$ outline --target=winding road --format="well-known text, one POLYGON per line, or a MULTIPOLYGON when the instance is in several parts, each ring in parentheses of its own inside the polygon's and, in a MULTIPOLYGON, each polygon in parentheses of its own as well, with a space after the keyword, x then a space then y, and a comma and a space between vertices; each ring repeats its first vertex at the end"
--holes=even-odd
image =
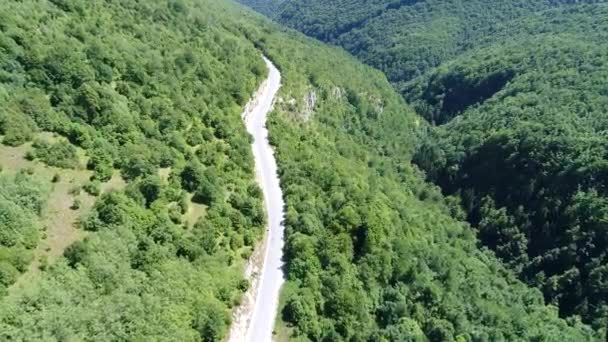
POLYGON ((257 265, 253 256, 248 269, 249 276, 252 284, 251 289, 246 295, 240 307, 235 311, 228 341, 235 342, 260 342, 271 341, 274 323, 278 307, 279 292, 284 280, 282 269, 282 254, 284 242, 283 238, 284 230, 282 223, 284 215, 284 203, 277 170, 277 166, 272 149, 268 140, 268 131, 265 125, 267 115, 272 109, 274 99, 281 85, 281 74, 268 58, 263 57, 269 71, 268 76, 245 109, 243 116, 248 132, 253 136, 254 140, 252 147, 255 163, 256 179, 263 191, 268 223, 265 241, 257 252, 260 257, 261 265, 257 265))

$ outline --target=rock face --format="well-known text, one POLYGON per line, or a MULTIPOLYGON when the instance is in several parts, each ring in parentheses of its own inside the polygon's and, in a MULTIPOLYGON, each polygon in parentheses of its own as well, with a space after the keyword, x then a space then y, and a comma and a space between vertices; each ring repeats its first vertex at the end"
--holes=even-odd
POLYGON ((308 121, 311 117, 314 111, 315 106, 317 99, 317 95, 315 91, 314 90, 310 90, 304 97, 304 107, 302 111, 302 117, 304 121, 308 121))

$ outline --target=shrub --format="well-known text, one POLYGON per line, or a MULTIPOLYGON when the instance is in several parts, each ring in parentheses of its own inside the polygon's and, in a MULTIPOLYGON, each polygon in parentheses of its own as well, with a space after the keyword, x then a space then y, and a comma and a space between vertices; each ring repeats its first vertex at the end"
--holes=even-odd
POLYGON ((38 268, 43 271, 47 269, 49 265, 49 263, 47 255, 44 255, 40 257, 39 262, 38 268))
POLYGON ((80 199, 74 199, 73 203, 70 208, 70 209, 75 210, 76 210, 80 209, 81 205, 81 203, 80 199))
POLYGON ((0 285, 6 286, 6 287, 14 283, 17 279, 19 275, 19 273, 17 269, 12 265, 6 262, 2 261, 0 261, 0 285))
POLYGON ((38 239, 38 228, 33 214, 30 210, 25 210, 17 204, 0 196, 0 245, 9 247, 14 246, 19 244, 29 248, 35 246, 38 239))
POLYGON ((64 253, 64 257, 65 257, 69 266, 74 267, 83 259, 86 254, 86 247, 85 243, 81 241, 75 242, 67 248, 64 253))
POLYGON ((0 113, 0 126, 2 126, 0 132, 4 132, 5 135, 3 141, 4 145, 15 146, 19 146, 31 140, 36 129, 34 124, 31 118, 21 115, 22 116, 14 115, 9 115, 4 118, 1 117, 3 113, 0 113))
POLYGON ((35 160, 36 156, 35 152, 30 150, 25 153, 24 158, 29 161, 31 161, 35 160))
POLYGON ((76 149, 75 147, 66 141, 62 141, 50 144, 43 141, 37 141, 34 145, 36 149, 35 156, 48 165, 63 168, 75 168, 79 165, 79 160, 76 149))
POLYGON ((96 180, 94 180, 87 182, 83 187, 83 189, 88 193, 93 196, 99 196, 101 192, 101 186, 100 182, 96 180))

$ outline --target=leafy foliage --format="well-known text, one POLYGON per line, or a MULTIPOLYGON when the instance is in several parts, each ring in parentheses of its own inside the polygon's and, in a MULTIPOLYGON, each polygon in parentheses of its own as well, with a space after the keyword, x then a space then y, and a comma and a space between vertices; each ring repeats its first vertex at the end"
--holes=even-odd
POLYGON ((315 45, 297 36, 286 50, 283 38, 277 34, 266 34, 254 40, 279 66, 285 78, 276 113, 270 118, 271 141, 275 143, 287 208, 285 221, 287 232, 285 253, 287 282, 281 310, 282 318, 292 328, 296 338, 303 340, 401 340, 405 335, 414 340, 448 341, 453 340, 595 340, 602 337, 576 319, 560 320, 556 309, 545 306, 541 293, 524 285, 489 251, 478 248, 474 230, 453 218, 463 216, 457 198, 444 198, 437 188, 424 182, 421 174, 408 163, 421 130, 428 128, 402 101, 382 75, 372 69, 344 62, 351 58, 331 48, 315 45), (308 112, 311 98, 316 98, 312 115, 308 112))
POLYGON ((13 176, 0 176, 0 294, 4 293, 8 287, 16 280, 20 272, 25 271, 32 257, 32 249, 36 247, 41 234, 41 228, 39 217, 46 203, 49 190, 49 185, 35 177, 23 172, 13 176))
POLYGON ((36 141, 34 145, 35 149, 35 156, 48 165, 64 168, 76 168, 79 164, 79 160, 76 148, 68 142, 62 141, 51 143, 42 140, 40 141, 36 141))
POLYGON ((555 7, 580 3, 595 3, 595 0, 574 1, 570 0, 514 0, 502 1, 480 0, 372 0, 347 0, 331 1, 317 0, 307 1, 289 0, 279 1, 241 0, 240 2, 261 11, 277 21, 318 39, 343 47, 361 60, 385 72, 390 81, 400 90, 404 83, 424 74, 431 69, 479 45, 483 41, 508 28, 511 20, 531 15, 537 12, 555 7))
POLYGON ((607 259, 603 221, 605 217, 607 148, 606 142, 608 101, 604 81, 608 76, 608 46, 603 42, 608 24, 605 20, 608 10, 605 5, 576 7, 546 12, 541 16, 519 21, 506 41, 472 52, 438 68, 429 75, 408 85, 408 96, 423 115, 439 123, 448 122, 434 131, 419 148, 414 159, 447 194, 460 194, 470 222, 478 228, 482 242, 491 248, 527 282, 540 288, 548 301, 558 306, 563 316, 578 315, 597 328, 605 327, 608 317, 608 292, 601 275, 607 259), (464 106, 449 100, 461 91, 493 83, 485 89, 496 89, 487 99, 459 97, 460 101, 470 102, 464 106), (496 83, 497 75, 509 75, 509 81, 496 83), (546 34, 529 36, 535 29, 542 29, 546 34))
MULTIPOLYGON (((249 139, 240 118, 241 108, 265 75, 264 64, 253 44, 232 23, 239 20, 237 9, 209 1, 131 1, 29 0, 0 3, 0 94, 3 104, 0 114, 0 130, 5 144, 17 145, 31 141, 37 131, 53 132, 61 136, 54 141, 35 141, 32 156, 54 167, 73 168, 79 165, 78 147, 83 150, 94 176, 84 189, 91 194, 100 195, 89 215, 82 219, 82 228, 88 231, 87 238, 67 248, 63 258, 38 273, 33 281, 6 294, 5 287, 15 281, 31 260, 31 251, 41 235, 37 217, 44 203, 44 187, 21 174, 14 180, 0 179, 0 266, 0 340, 138 340, 215 341, 223 339, 229 323, 230 309, 237 303, 242 292, 244 259, 263 232, 264 218, 260 193, 254 181, 249 139), (100 194, 101 183, 109 180, 117 167, 128 182, 126 190, 100 194), (182 217, 191 207, 189 191, 207 205, 196 224, 190 227, 182 217), (182 187, 186 160, 197 165, 204 176, 197 188, 182 187), (170 169, 168 180, 158 177, 159 168, 170 169)), ((72 207, 78 209, 81 203, 76 199, 72 207)))
MULTIPOLYGON (((15 114, 3 120, 3 127, 23 119, 34 129, 57 132, 85 151, 96 182, 106 181, 116 166, 128 182, 126 190, 103 193, 81 225, 88 237, 70 246, 58 262, 47 267, 23 289, 16 289, 1 300, 0 340, 140 340, 215 341, 224 339, 232 309, 246 286, 242 278, 244 258, 263 232, 264 218, 260 189, 255 185, 249 141, 239 114, 244 104, 265 74, 258 48, 274 60, 282 71, 284 83, 269 125, 280 166, 280 176, 286 199, 286 269, 288 278, 282 315, 299 339, 310 340, 398 340, 404 337, 416 340, 544 340, 583 341, 605 337, 574 319, 560 320, 555 309, 545 305, 541 293, 524 285, 488 251, 478 248, 474 230, 454 218, 464 216, 455 197, 444 198, 409 161, 426 126, 403 101, 381 73, 359 63, 341 51, 300 36, 227 3, 211 1, 131 1, 28 0, 1 4, 0 95, 27 93, 35 110, 25 110, 17 96, 5 96, 15 114), (186 225, 181 215, 190 209, 189 196, 202 204, 204 212, 194 226, 186 225), (171 170, 167 179, 158 175, 159 168, 171 170)), ((1 279, 14 279, 16 274, 0 262, 1 279)), ((589 193, 572 212, 594 209, 584 201, 589 193)), ((28 141, 23 135, 14 144, 28 141)))
POLYGON ((482 242, 491 249, 526 282, 541 289, 547 301, 559 307, 562 317, 578 315, 601 331, 606 327, 606 293, 601 276, 606 259, 602 220, 605 191, 604 176, 607 102, 605 96, 608 7, 595 1, 356 1, 316 1, 244 2, 256 8, 262 4, 274 6, 266 14, 307 34, 343 47, 367 63, 384 71, 393 84, 423 117, 441 127, 428 130, 428 135, 417 142, 413 160, 445 193, 461 199, 468 220, 476 229, 482 242))

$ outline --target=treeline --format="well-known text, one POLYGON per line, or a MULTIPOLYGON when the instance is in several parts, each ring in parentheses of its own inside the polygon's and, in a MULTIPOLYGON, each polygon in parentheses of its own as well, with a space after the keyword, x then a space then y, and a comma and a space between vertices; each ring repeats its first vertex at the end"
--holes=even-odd
POLYGON ((478 230, 481 241, 490 248, 526 282, 541 289, 547 301, 559 307, 562 317, 578 316, 602 331, 608 322, 608 284, 604 275, 608 260, 606 235, 608 146, 606 142, 608 102, 605 85, 608 74, 608 46, 606 41, 608 6, 596 5, 550 11, 512 25, 514 32, 504 32, 504 41, 461 57, 437 69, 427 76, 408 85, 406 93, 419 112, 442 126, 433 130, 417 150, 413 160, 447 193, 460 195, 469 220, 478 230), (533 33, 542 29, 544 34, 533 33))

